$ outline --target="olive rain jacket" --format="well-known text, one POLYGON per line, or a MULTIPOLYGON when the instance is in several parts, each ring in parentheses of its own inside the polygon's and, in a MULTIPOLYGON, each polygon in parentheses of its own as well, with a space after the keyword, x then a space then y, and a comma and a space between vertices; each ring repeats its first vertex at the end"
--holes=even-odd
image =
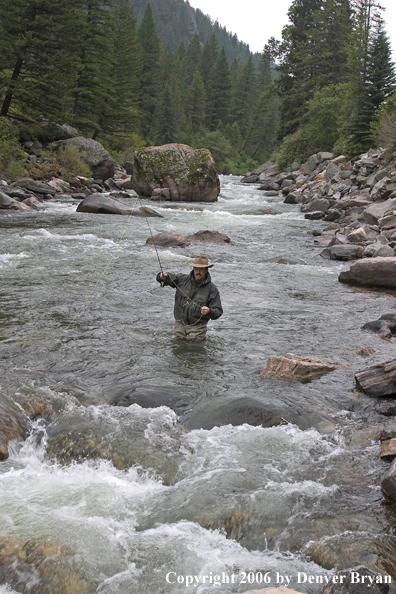
POLYGON ((210 319, 218 319, 223 313, 219 292, 215 285, 211 282, 211 277, 208 271, 204 281, 198 283, 194 278, 194 270, 189 274, 177 274, 169 273, 165 281, 162 281, 159 272, 156 278, 157 281, 173 288, 176 288, 174 314, 175 320, 180 321, 186 325, 193 325, 199 321, 206 322, 210 319), (208 315, 201 315, 201 308, 204 306, 208 306, 210 310, 208 315))

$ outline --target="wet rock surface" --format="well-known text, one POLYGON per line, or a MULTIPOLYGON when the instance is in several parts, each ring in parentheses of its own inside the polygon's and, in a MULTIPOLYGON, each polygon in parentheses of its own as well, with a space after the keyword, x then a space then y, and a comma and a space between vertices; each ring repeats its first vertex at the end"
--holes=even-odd
POLYGON ((337 367, 336 363, 312 357, 305 357, 287 353, 284 357, 278 356, 270 356, 260 371, 260 376, 288 381, 297 381, 304 382, 334 371, 337 367))
POLYGON ((76 572, 70 550, 65 546, 61 546, 46 539, 34 539, 24 540, 18 537, 12 536, 10 537, 0 537, 0 583, 7 584, 17 591, 23 594, 88 594, 93 591, 87 581, 76 572))
POLYGON ((346 569, 338 572, 334 575, 332 583, 321 588, 316 594, 361 594, 365 592, 373 594, 388 594, 389 590, 389 585, 385 583, 381 583, 379 580, 383 581, 384 577, 362 565, 360 565, 350 569, 346 569))
POLYGON ((356 383, 359 389, 370 396, 377 397, 388 397, 396 394, 396 359, 389 361, 365 368, 365 369, 356 373, 355 376, 356 383))
POLYGON ((27 420, 21 412, 13 405, 5 399, 0 397, 0 460, 5 460, 8 456, 8 442, 15 439, 25 439, 28 432, 28 425, 27 420))
POLYGON ((146 244, 150 245, 154 245, 164 247, 179 247, 184 248, 189 246, 190 242, 187 237, 178 232, 172 231, 174 232, 165 232, 157 234, 148 238, 146 244))
POLYGON ((128 208, 124 203, 109 196, 106 196, 100 193, 95 193, 85 198, 77 207, 77 212, 87 213, 102 214, 130 215, 138 217, 163 217, 161 215, 150 208, 141 206, 133 208, 128 208))

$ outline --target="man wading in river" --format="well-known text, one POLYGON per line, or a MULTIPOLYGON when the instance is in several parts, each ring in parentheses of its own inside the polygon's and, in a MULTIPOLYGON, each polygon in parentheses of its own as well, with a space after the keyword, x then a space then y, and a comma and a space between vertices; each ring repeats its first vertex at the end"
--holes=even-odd
POLYGON ((194 268, 189 274, 158 273, 156 278, 158 282, 176 289, 174 313, 175 321, 174 334, 177 339, 196 341, 203 341, 206 337, 208 319, 216 320, 223 314, 219 291, 211 281, 211 277, 208 270, 214 264, 209 264, 207 258, 203 256, 196 256, 193 263, 187 263, 194 268))

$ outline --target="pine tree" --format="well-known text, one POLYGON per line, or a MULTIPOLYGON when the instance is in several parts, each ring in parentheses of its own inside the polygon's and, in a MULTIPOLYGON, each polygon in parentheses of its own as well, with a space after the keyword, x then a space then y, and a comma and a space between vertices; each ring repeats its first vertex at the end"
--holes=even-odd
POLYGON ((111 70, 114 63, 114 37, 112 33, 115 27, 115 19, 116 13, 114 9, 115 0, 83 0, 84 16, 84 32, 80 47, 80 67, 73 95, 73 105, 71 122, 86 134, 96 135, 100 130, 100 123, 106 108, 107 95, 111 84, 111 70))
POLYGON ((283 33, 283 43, 280 47, 282 60, 279 69, 280 75, 277 86, 280 97, 281 126, 280 131, 280 137, 291 134, 297 130, 307 110, 307 102, 311 99, 316 88, 320 88, 328 85, 341 83, 345 81, 347 56, 345 49, 351 31, 349 0, 294 0, 288 14, 291 24, 285 27, 283 33))
POLYGON ((371 104, 373 109, 373 113, 379 109, 388 97, 392 95, 396 89, 395 67, 392 58, 391 44, 384 28, 384 22, 382 18, 379 18, 374 25, 374 32, 369 46, 367 66, 367 75, 368 91, 371 104))
POLYGON ((159 79, 160 75, 159 68, 159 63, 161 43, 157 34, 152 14, 151 5, 148 4, 138 30, 138 36, 142 50, 141 98, 140 107, 142 114, 142 130, 143 136, 147 138, 154 125, 153 118, 158 103, 159 87, 159 79))
POLYGON ((220 121, 224 124, 228 123, 228 118, 230 103, 230 97, 231 85, 229 68, 224 48, 219 51, 218 56, 211 71, 207 88, 207 124, 210 130, 215 130, 220 121))
POLYGON ((230 119, 237 122, 241 133, 242 137, 246 138, 252 124, 253 114, 254 107, 257 101, 257 77, 254 65, 250 56, 248 62, 244 65, 238 66, 233 77, 231 94, 230 119))
POLYGON ((271 70, 271 52, 269 46, 265 46, 259 65, 258 86, 259 95, 257 100, 251 111, 251 120, 250 129, 247 131, 243 145, 243 150, 247 155, 257 159, 266 160, 274 149, 278 130, 279 121, 275 87, 272 81, 271 70))
MULTIPOLYGON (((349 53, 348 58, 349 75, 348 90, 344 104, 342 122, 341 142, 346 153, 352 156, 361 153, 369 148, 373 142, 373 136, 371 125, 374 115, 374 107, 370 96, 374 88, 372 79, 370 83, 370 48, 376 46, 375 39, 375 31, 378 31, 378 24, 381 18, 380 13, 381 7, 372 0, 352 0, 353 16, 353 29, 351 37, 351 42, 348 49, 349 53)), ((372 75, 375 76, 372 68, 372 75)))
POLYGON ((196 70, 192 81, 187 90, 186 95, 186 108, 185 108, 187 120, 190 124, 193 132, 197 132, 201 126, 203 126, 205 121, 206 103, 206 93, 204 84, 200 73, 196 70))
POLYGON ((3 0, 0 6, 0 18, 3 29, 3 47, 4 51, 0 77, 3 94, 0 115, 4 116, 8 115, 11 105, 26 115, 33 117, 41 116, 56 118, 66 118, 70 108, 70 100, 69 89, 74 86, 78 65, 78 56, 76 51, 81 33, 81 13, 79 0, 60 0, 55 4, 50 0, 37 0, 33 3, 26 0, 3 0))
POLYGON ((215 35, 213 34, 208 42, 204 45, 199 66, 199 68, 207 93, 209 90, 209 88, 211 73, 219 53, 219 47, 215 35))
POLYGON ((133 9, 130 5, 128 0, 117 0, 116 13, 116 23, 113 31, 114 39, 114 49, 110 77, 110 83, 107 93, 105 106, 100 123, 101 130, 106 133, 125 133, 138 128, 140 121, 139 114, 140 80, 142 66, 140 45, 137 38, 136 19, 133 9))
POLYGON ((186 86, 190 85, 193 79, 195 71, 196 71, 200 62, 202 51, 197 32, 195 34, 187 49, 181 65, 182 69, 184 82, 186 86))

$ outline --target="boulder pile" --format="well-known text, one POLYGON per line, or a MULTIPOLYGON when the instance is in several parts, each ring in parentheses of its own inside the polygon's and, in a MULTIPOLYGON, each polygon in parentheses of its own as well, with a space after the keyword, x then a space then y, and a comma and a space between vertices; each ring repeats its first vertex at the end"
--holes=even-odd
POLYGON ((394 257, 396 245, 396 153, 390 154, 386 149, 370 150, 366 153, 347 161, 344 156, 334 157, 333 153, 323 152, 310 156, 307 162, 301 165, 296 163, 281 173, 274 162, 267 162, 252 172, 247 173, 241 181, 248 183, 261 183, 260 188, 267 195, 282 193, 285 203, 298 204, 307 219, 326 221, 329 225, 320 230, 315 230, 314 234, 329 243, 322 253, 323 257, 338 260, 353 260, 363 258, 394 257))

